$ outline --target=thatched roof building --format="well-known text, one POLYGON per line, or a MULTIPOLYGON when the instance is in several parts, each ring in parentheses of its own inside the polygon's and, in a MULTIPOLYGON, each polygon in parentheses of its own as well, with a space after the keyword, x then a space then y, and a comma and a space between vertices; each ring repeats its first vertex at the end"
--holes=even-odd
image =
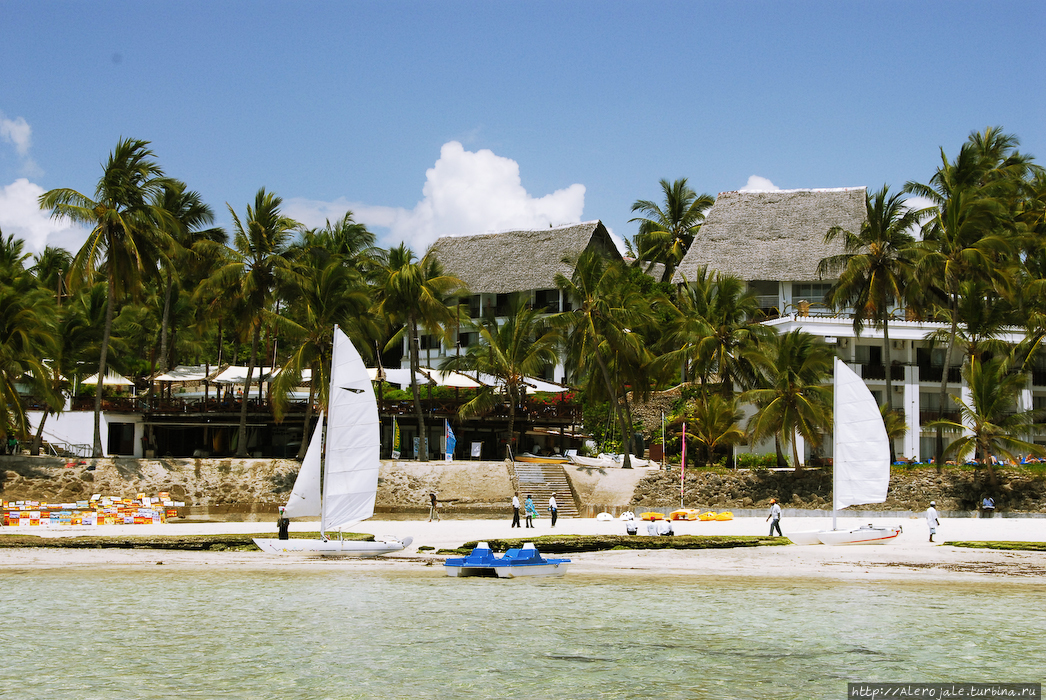
POLYGON ((573 272, 573 265, 562 262, 565 256, 575 262, 586 250, 594 249, 609 259, 621 260, 620 254, 603 224, 597 220, 563 227, 455 237, 442 237, 435 242, 429 251, 442 263, 445 273, 459 277, 473 294, 505 294, 515 292, 556 288, 555 277, 558 272, 569 278, 573 272))
POLYGON ((825 246, 824 237, 829 228, 838 225, 856 233, 865 219, 865 187, 831 189, 787 190, 768 192, 731 191, 719 194, 691 248, 676 270, 672 281, 681 283, 683 278, 694 279, 701 266, 746 280, 809 281, 818 279, 817 268, 821 259, 844 252, 841 237, 825 246))

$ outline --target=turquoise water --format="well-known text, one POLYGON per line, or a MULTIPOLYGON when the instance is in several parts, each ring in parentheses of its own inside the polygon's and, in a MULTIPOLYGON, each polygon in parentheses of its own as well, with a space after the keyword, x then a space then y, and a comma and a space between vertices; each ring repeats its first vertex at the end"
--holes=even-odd
POLYGON ((556 580, 451 579, 431 569, 421 574, 352 573, 341 571, 291 571, 79 570, 0 572, 0 685, 4 697, 47 698, 734 698, 844 698, 848 681, 930 681, 1041 682, 1045 617, 1041 602, 1046 587, 1023 585, 913 585, 755 580, 569 576, 556 580))

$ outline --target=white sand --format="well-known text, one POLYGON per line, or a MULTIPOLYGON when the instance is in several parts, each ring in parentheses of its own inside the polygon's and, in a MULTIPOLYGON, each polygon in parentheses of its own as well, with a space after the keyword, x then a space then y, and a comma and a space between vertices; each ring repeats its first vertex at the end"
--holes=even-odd
MULTIPOLYGON (((902 524, 904 532, 893 544, 877 546, 793 546, 700 550, 638 550, 571 554, 571 572, 578 575, 644 575, 799 577, 850 579, 994 581, 1046 584, 1046 552, 1021 552, 969 549, 930 543, 924 518, 897 521, 882 519, 874 522, 902 524)), ((357 570, 410 571, 428 575, 442 575, 442 558, 418 547, 453 548, 469 541, 558 534, 624 534, 624 523, 579 519, 561 519, 553 530, 544 516, 532 530, 511 528, 509 520, 445 520, 438 522, 399 520, 370 520, 353 527, 352 531, 415 538, 408 550, 376 559, 325 559, 275 556, 251 552, 201 552, 107 549, 0 549, 0 570, 32 568, 127 566, 232 567, 242 568, 335 567, 357 570)), ((2 528, 1 534, 28 534, 49 537, 90 535, 107 536, 218 534, 255 534, 275 537, 275 523, 232 522, 68 528, 2 528)), ((943 519, 936 541, 969 540, 1046 541, 1046 518, 943 519)), ((770 526, 761 518, 741 518, 726 522, 675 522, 676 534, 767 535, 770 526)), ((831 518, 795 518, 782 520, 784 532, 830 528, 831 518)), ((839 518, 839 527, 846 528, 869 522, 867 518, 839 518)), ((294 531, 316 531, 318 523, 291 523, 294 531)))

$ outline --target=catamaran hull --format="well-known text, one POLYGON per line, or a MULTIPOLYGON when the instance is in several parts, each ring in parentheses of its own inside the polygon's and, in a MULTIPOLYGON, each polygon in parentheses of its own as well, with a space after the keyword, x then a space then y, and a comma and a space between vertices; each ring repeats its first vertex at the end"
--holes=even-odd
POLYGON ((339 557, 375 557, 403 550, 412 543, 412 538, 406 538, 402 541, 382 542, 369 542, 349 540, 329 540, 291 539, 285 540, 266 538, 254 538, 254 542, 265 553, 285 555, 305 555, 339 557))
POLYGON ((803 545, 819 544, 834 545, 857 545, 888 544, 895 541, 902 531, 901 526, 866 527, 868 526, 844 530, 830 530, 811 532, 792 533, 787 536, 793 543, 803 545))

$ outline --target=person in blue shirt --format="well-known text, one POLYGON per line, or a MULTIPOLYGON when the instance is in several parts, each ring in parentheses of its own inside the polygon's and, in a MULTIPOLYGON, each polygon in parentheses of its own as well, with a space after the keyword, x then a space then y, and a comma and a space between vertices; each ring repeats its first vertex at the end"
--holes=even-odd
POLYGON ((524 507, 525 509, 526 528, 534 528, 532 518, 539 516, 537 512, 530 494, 528 494, 526 498, 524 507))

